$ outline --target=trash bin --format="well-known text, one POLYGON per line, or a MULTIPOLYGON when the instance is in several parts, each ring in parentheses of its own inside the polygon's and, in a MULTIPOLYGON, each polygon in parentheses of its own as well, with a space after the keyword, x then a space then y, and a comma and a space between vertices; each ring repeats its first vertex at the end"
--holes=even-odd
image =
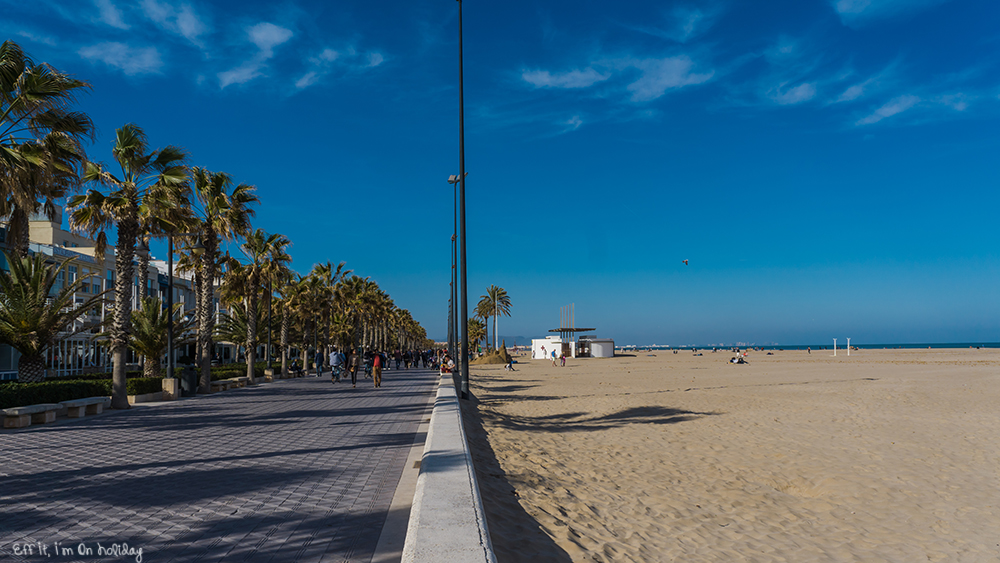
POLYGON ((197 373, 193 366, 184 366, 182 371, 180 381, 182 393, 182 397, 193 397, 197 394, 198 380, 197 373))

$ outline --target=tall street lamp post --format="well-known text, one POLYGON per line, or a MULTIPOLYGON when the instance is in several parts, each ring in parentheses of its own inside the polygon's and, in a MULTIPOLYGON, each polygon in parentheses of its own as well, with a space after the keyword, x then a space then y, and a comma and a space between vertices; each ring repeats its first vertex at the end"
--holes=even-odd
POLYGON ((469 400, 469 371, 468 358, 469 354, 468 335, 467 265, 467 249, 465 203, 465 187, 464 120, 463 44, 462 39, 462 0, 458 0, 459 10, 459 90, 460 97, 459 134, 460 153, 459 174, 460 185, 459 196, 461 263, 461 314, 460 318, 461 326, 461 399, 469 400))

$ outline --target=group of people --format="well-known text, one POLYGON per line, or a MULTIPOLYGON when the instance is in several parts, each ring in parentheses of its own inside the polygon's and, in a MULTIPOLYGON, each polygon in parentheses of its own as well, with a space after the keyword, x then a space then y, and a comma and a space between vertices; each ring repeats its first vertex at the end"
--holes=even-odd
POLYGON ((408 369, 412 367, 417 368, 422 364, 424 368, 436 367, 435 354, 431 351, 409 350, 405 351, 397 350, 390 356, 384 352, 372 350, 360 354, 355 350, 351 350, 348 355, 334 347, 327 358, 318 350, 313 354, 317 378, 324 372, 324 363, 332 368, 331 382, 335 383, 350 376, 352 386, 356 388, 359 371, 364 368, 364 379, 372 378, 375 388, 381 387, 383 371, 390 369, 390 361, 395 360, 395 369, 408 369))

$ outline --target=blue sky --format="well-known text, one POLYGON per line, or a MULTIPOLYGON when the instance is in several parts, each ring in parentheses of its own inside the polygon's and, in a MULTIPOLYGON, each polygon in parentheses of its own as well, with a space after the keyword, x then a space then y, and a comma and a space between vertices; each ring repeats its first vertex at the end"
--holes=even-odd
MULTIPOLYGON (((860 343, 1000 341, 998 210, 1000 206, 1000 3, 983 0, 825 0, 681 2, 464 1, 470 307, 490 283, 505 287, 513 299, 513 317, 501 319, 501 335, 539 336, 558 324, 560 306, 575 302, 578 322, 622 343, 699 344, 730 342, 826 343, 835 336, 860 343)), ((80 103, 101 128, 90 158, 108 161, 113 130, 129 121, 144 126, 154 145, 178 144, 191 152, 191 162, 259 187, 258 227, 290 237, 295 268, 304 273, 317 261, 344 261, 360 275, 373 277, 437 339, 445 336, 453 204, 448 175, 457 173, 457 3, 451 0, 272 2, 74 0, 29 2, 1 0, 0 33, 41 59, 94 84, 80 103)))

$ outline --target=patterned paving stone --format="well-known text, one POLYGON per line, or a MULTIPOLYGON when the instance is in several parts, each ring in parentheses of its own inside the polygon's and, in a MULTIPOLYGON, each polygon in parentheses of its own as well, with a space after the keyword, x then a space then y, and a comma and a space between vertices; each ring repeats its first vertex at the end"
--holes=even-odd
POLYGON ((436 389, 437 373, 424 370, 387 371, 381 389, 372 389, 370 380, 359 381, 358 388, 314 378, 288 380, 152 407, 143 407, 60 425, 0 433, 0 561, 136 561, 135 555, 97 556, 98 549, 117 544, 143 549, 142 561, 245 562, 370 562, 420 420, 429 417, 429 399, 436 389), (52 555, 56 543, 75 552, 82 543, 94 555, 52 555), (48 548, 48 556, 38 554, 38 543, 48 548))

